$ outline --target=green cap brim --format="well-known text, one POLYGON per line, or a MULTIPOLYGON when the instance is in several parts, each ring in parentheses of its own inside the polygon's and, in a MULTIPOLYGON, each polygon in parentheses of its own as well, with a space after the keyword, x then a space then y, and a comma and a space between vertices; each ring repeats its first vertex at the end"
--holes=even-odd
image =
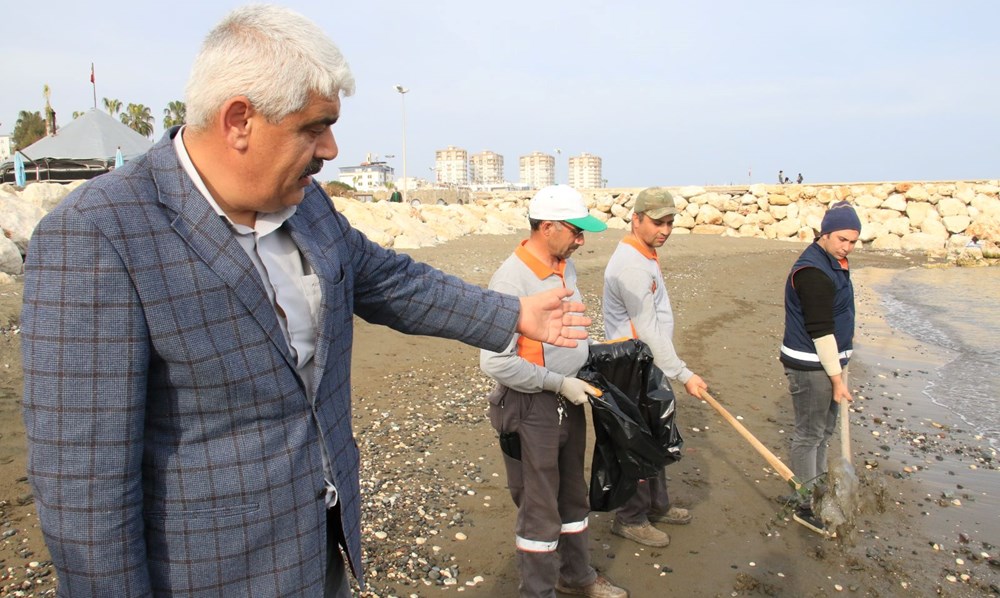
POLYGON ((587 217, 565 220, 569 223, 587 232, 602 232, 606 230, 608 225, 592 215, 585 216, 587 217))

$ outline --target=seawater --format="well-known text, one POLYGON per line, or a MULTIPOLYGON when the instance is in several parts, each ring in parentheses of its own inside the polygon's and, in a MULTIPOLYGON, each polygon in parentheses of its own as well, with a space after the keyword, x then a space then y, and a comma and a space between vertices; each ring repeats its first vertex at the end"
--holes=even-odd
POLYGON ((946 363, 928 375, 923 393, 933 402, 953 412, 994 447, 1000 447, 1000 327, 1000 267, 956 268, 911 269, 892 276, 891 283, 878 288, 889 326, 943 353, 946 363))

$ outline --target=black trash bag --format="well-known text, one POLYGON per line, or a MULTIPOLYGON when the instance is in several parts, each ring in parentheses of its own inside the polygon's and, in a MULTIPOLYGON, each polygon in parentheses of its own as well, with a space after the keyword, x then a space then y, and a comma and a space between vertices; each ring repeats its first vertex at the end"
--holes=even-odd
POLYGON ((624 504, 635 492, 638 480, 661 474, 663 466, 681 459, 683 442, 675 423, 675 398, 666 376, 653 364, 653 355, 646 344, 636 339, 591 345, 589 360, 577 376, 603 391, 603 397, 590 399, 595 431, 595 446, 591 470, 590 495, 591 510, 610 511, 624 504))

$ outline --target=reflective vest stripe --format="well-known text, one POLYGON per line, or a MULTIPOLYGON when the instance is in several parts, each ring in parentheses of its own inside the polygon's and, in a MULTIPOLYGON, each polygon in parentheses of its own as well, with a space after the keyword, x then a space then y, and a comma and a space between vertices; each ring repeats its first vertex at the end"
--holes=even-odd
MULTIPOLYGON (((820 360, 817 354, 799 351, 789 348, 783 344, 780 349, 781 353, 789 357, 800 361, 820 363, 820 360)), ((839 353, 839 359, 843 360, 850 358, 854 350, 847 350, 839 353)))

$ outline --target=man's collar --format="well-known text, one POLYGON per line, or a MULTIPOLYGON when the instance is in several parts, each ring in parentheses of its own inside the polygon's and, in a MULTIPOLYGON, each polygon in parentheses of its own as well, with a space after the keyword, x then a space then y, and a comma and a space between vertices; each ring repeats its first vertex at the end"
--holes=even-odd
POLYGON ((532 253, 526 247, 527 240, 521 242, 514 252, 517 257, 542 281, 552 275, 563 277, 566 265, 566 260, 559 260, 558 266, 558 270, 554 270, 532 253))
POLYGON ((255 231, 262 236, 278 228, 296 212, 297 206, 290 206, 275 213, 258 213, 256 219, 254 228, 234 223, 219 205, 208 189, 192 161, 183 140, 185 125, 180 128, 173 137, 173 145, 180 164, 197 189, 217 214, 224 218, 236 231, 242 234, 255 231))
POLYGON ((649 259, 658 261, 658 256, 656 250, 646 245, 636 237, 633 233, 630 233, 623 238, 622 242, 636 249, 640 254, 649 259))

